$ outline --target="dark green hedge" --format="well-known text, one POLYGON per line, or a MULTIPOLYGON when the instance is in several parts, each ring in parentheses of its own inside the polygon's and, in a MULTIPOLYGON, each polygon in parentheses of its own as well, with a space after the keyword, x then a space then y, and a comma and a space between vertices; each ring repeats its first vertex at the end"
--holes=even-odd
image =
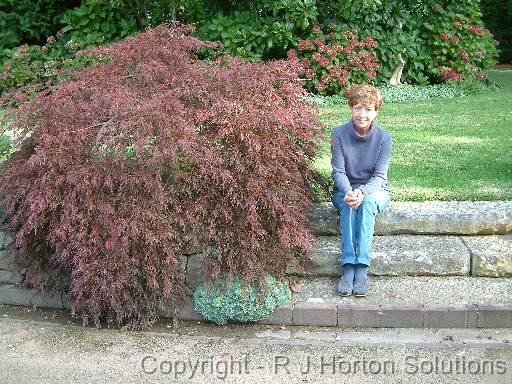
POLYGON ((65 11, 80 4, 80 0, 4 0, 0 2, 0 63, 3 56, 9 54, 4 50, 12 48, 24 43, 41 45, 45 43, 47 36, 53 35, 62 27, 59 21, 60 18, 65 11))
POLYGON ((512 0, 481 0, 481 8, 483 15, 483 20, 487 28, 491 31, 495 38, 499 43, 498 49, 499 47, 500 53, 499 62, 502 63, 512 64, 512 0))

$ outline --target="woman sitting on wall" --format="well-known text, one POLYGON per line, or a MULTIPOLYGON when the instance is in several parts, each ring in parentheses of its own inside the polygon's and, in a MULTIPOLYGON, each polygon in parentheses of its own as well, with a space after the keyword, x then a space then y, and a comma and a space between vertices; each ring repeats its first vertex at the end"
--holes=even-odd
POLYGON ((392 143, 391 135, 377 125, 374 121, 383 103, 381 94, 375 87, 368 85, 357 85, 347 90, 348 104, 352 114, 351 120, 334 128, 331 137, 331 162, 334 185, 332 200, 340 215, 342 253, 340 261, 343 268, 343 274, 338 283, 337 289, 341 296, 366 296, 368 292, 368 270, 370 265, 372 240, 376 215, 388 207, 391 199, 391 190, 387 180, 387 175, 392 143))

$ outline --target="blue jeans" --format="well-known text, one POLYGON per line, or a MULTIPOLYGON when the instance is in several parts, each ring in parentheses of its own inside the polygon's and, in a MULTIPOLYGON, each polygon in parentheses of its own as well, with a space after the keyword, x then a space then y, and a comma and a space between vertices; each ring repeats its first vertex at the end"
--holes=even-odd
POLYGON ((370 265, 371 251, 374 229, 376 215, 380 213, 390 206, 391 201, 391 197, 388 191, 382 189, 376 191, 365 197, 363 201, 357 209, 351 208, 343 202, 344 195, 340 192, 336 192, 331 199, 340 214, 340 226, 342 255, 340 259, 341 266, 348 263, 370 265))

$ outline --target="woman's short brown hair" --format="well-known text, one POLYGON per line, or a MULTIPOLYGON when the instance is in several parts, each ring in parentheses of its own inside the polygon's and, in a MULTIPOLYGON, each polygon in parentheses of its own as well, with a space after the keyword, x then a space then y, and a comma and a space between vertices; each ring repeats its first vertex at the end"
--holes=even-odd
POLYGON ((381 94, 379 90, 375 87, 371 85, 365 84, 358 85, 354 85, 348 89, 345 93, 348 99, 348 103, 351 108, 359 103, 360 103, 366 106, 374 105, 375 110, 379 110, 383 103, 383 99, 381 94))

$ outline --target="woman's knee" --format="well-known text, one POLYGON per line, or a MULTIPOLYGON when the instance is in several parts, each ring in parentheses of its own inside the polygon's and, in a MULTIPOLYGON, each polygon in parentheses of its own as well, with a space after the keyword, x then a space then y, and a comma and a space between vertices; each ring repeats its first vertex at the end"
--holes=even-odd
POLYGON ((369 212, 375 215, 381 212, 387 208, 390 204, 390 196, 389 192, 383 190, 379 190, 365 197, 362 203, 363 208, 369 212))
POLYGON ((377 213, 377 204, 375 199, 372 194, 367 196, 366 196, 361 204, 361 209, 367 213, 374 215, 378 214, 377 213))

